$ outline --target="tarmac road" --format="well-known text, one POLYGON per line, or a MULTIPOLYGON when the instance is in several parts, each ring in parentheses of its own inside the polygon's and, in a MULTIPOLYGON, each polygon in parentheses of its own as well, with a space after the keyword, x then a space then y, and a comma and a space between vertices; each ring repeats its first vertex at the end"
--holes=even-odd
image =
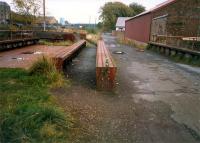
POLYGON ((148 51, 142 52, 137 51, 135 48, 118 44, 115 38, 108 34, 104 34, 103 38, 107 46, 115 59, 118 69, 117 75, 116 88, 114 93, 108 93, 96 91, 95 86, 95 61, 96 47, 85 48, 73 61, 72 64, 68 65, 65 72, 66 76, 71 79, 72 83, 71 87, 59 90, 55 92, 59 101, 66 111, 71 112, 78 120, 77 128, 81 130, 73 136, 72 142, 111 143, 200 143, 200 68, 194 68, 189 66, 178 64, 168 60, 168 59, 148 51), (121 51, 125 54, 114 54, 115 51, 121 51))

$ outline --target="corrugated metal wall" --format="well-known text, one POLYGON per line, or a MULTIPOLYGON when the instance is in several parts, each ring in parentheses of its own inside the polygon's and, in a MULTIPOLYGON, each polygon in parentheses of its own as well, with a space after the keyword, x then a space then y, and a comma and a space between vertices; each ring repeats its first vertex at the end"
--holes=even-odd
POLYGON ((126 25, 125 38, 131 39, 142 42, 146 43, 149 42, 151 29, 151 13, 149 13, 144 15, 143 15, 135 18, 128 21, 126 21, 126 25))

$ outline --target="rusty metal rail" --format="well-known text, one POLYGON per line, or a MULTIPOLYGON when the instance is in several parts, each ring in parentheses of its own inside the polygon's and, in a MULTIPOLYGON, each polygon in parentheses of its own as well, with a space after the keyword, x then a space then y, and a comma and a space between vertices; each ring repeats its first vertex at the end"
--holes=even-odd
POLYGON ((70 61, 73 57, 77 55, 82 48, 86 47, 86 41, 84 40, 82 40, 68 47, 66 47, 56 52, 58 53, 55 54, 55 58, 54 56, 53 59, 58 70, 62 70, 64 65, 65 60, 66 61, 70 61))
POLYGON ((26 38, 28 39, 24 39, 10 40, 0 41, 0 51, 3 51, 12 49, 22 47, 36 44, 39 40, 38 38, 26 38))

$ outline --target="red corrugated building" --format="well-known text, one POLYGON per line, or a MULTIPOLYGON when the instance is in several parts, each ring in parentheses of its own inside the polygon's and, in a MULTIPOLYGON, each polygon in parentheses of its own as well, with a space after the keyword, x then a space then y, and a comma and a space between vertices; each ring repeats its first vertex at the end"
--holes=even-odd
POLYGON ((126 21, 125 26, 126 30, 125 33, 125 37, 129 39, 132 39, 137 41, 146 43, 150 41, 151 29, 151 25, 153 16, 153 12, 154 12, 175 2, 177 0, 167 0, 167 1, 162 3, 158 5, 152 9, 148 11, 146 11, 126 21))
POLYGON ((131 39, 142 42, 146 43, 149 42, 150 36, 151 23, 152 19, 151 12, 149 11, 147 12, 141 13, 141 14, 134 17, 126 21, 125 28, 126 29, 125 32, 125 38, 131 39))
POLYGON ((187 45, 188 42, 183 40, 188 38, 190 37, 194 37, 199 38, 200 36, 200 0, 167 0, 167 1, 158 5, 154 8, 150 10, 140 14, 126 21, 125 26, 126 27, 125 34, 125 38, 132 40, 134 40, 146 43, 150 41, 169 45, 173 45, 179 47, 185 47, 187 48, 191 45, 187 45))

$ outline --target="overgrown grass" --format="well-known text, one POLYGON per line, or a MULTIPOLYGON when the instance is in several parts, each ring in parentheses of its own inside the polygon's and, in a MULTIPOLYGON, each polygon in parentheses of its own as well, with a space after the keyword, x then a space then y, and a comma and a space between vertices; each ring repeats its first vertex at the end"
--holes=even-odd
POLYGON ((61 87, 65 84, 63 83, 65 83, 63 74, 61 72, 57 71, 56 67, 54 63, 50 58, 42 56, 44 57, 40 58, 37 62, 35 62, 29 70, 29 73, 32 75, 42 75, 46 77, 49 82, 50 87, 56 88, 61 87))
POLYGON ((96 33, 98 34, 88 34, 86 38, 88 41, 96 45, 101 36, 101 33, 96 33))
POLYGON ((148 46, 144 44, 140 44, 140 43, 133 40, 126 39, 122 38, 119 38, 117 39, 118 43, 126 45, 137 48, 140 50, 145 50, 147 47, 148 46))
POLYGON ((41 40, 40 39, 39 44, 43 45, 52 46, 69 46, 73 44, 73 42, 69 41, 64 41, 56 42, 52 42, 45 40, 41 40))
POLYGON ((55 100, 49 93, 50 86, 59 79, 57 75, 62 76, 55 72, 55 67, 45 57, 36 63, 29 72, 21 69, 0 69, 0 111, 0 142, 5 143, 21 143, 38 142, 50 143, 67 142, 70 128, 73 124, 72 119, 70 115, 66 115, 63 110, 56 105, 55 100))

